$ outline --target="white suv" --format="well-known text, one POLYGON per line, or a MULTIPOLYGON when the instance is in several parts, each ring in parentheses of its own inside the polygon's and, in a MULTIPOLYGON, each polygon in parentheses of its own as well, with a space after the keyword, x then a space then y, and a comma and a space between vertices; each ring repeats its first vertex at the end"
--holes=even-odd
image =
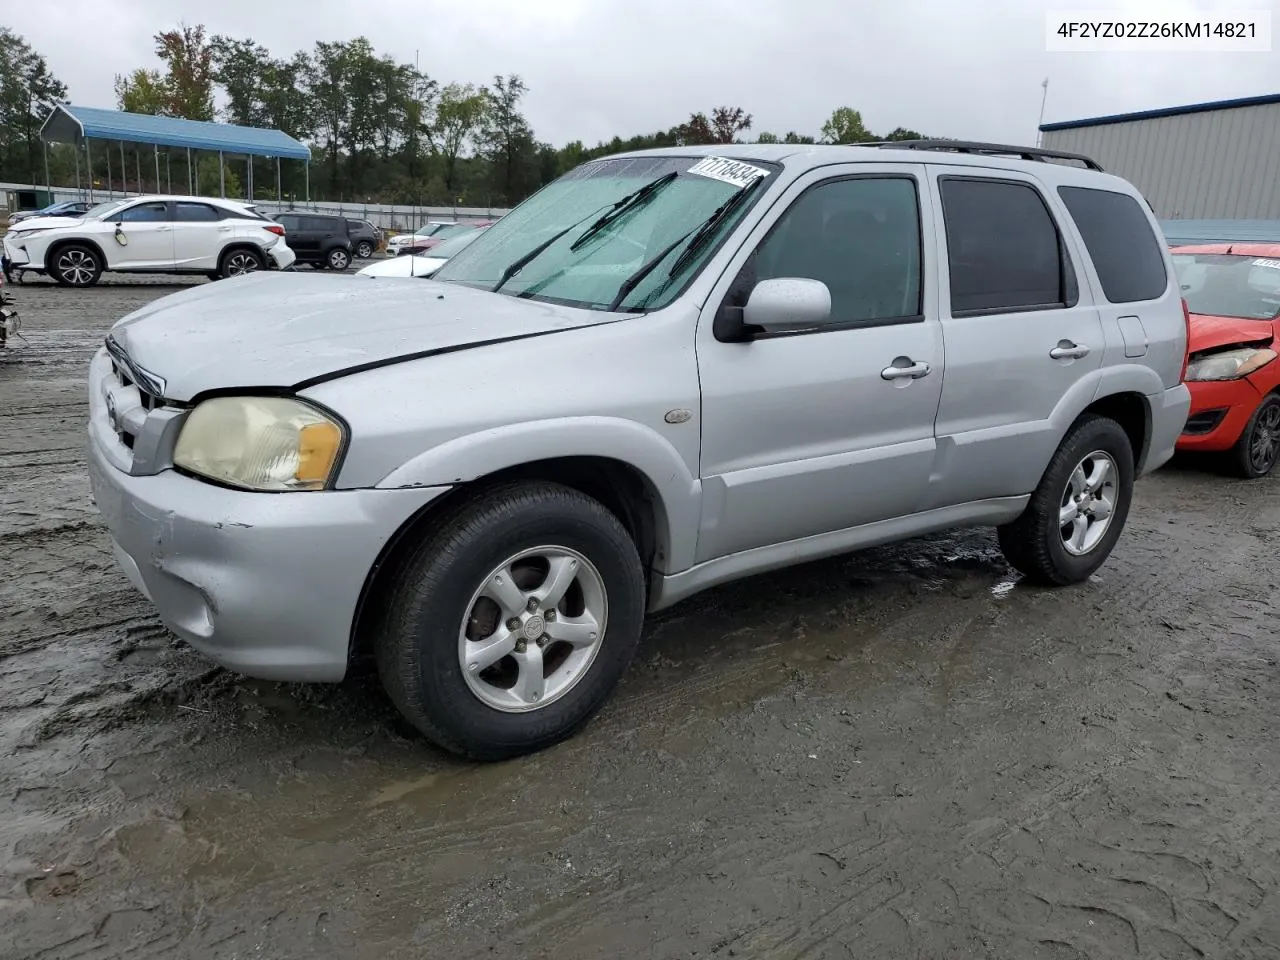
POLYGON ((144 196, 105 202, 90 209, 81 219, 35 218, 21 222, 4 236, 4 252, 11 270, 46 273, 65 286, 86 287, 96 283, 104 271, 199 274, 215 279, 267 269, 284 269, 292 264, 296 256, 286 243, 284 227, 257 212, 252 206, 232 200, 177 196, 144 196))

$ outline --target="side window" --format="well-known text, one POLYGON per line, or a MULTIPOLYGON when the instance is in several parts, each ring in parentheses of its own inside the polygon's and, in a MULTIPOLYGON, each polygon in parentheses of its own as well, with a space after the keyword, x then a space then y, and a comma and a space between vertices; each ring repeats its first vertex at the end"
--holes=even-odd
POLYGON ((168 206, 167 202, 158 201, 139 204, 122 211, 118 218, 124 222, 165 222, 169 220, 168 206))
POLYGON ((947 244, 952 316, 961 316, 1069 306, 1077 300, 1075 277, 1056 225, 1040 193, 1029 184, 1007 181, 944 177, 939 180, 947 244))
POLYGON ((355 232, 364 232, 365 226, 363 222, 356 220, 348 220, 347 225, 348 231, 355 232))
POLYGON ((197 203, 180 201, 175 204, 176 214, 175 219, 179 222, 214 222, 223 219, 222 214, 210 205, 197 203))
POLYGON ((1156 237, 1148 219, 1135 199, 1127 194, 1091 188, 1063 186, 1058 191, 1080 233, 1097 272, 1106 298, 1113 303, 1128 303, 1159 298, 1167 290, 1168 280, 1161 243, 1156 237))
POLYGON ((300 228, 300 218, 295 215, 283 214, 276 218, 276 221, 285 227, 286 231, 291 232, 297 232, 300 228))
POLYGON ((304 220, 304 229, 310 232, 323 233, 325 234, 337 232, 333 221, 328 218, 322 217, 306 217, 304 220))
POLYGON ((832 297, 831 324, 875 323, 921 316, 921 241, 918 193, 912 177, 860 177, 831 181, 810 188, 796 200, 775 225, 747 264, 749 287, 763 280, 788 277, 814 279, 826 284, 832 297))

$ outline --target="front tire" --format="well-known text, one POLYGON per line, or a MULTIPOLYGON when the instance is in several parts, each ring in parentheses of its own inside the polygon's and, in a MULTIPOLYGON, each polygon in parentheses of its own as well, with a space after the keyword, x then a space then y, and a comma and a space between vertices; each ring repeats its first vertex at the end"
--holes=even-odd
POLYGON ((1111 418, 1089 415, 1078 420, 1060 444, 1022 516, 997 530, 999 542, 1007 561, 1030 581, 1050 586, 1062 586, 1085 581, 1106 561, 1121 533, 1131 504, 1135 471, 1132 445, 1124 429, 1111 418))
POLYGON ((1280 397, 1273 393, 1262 400, 1230 454, 1236 474, 1246 479, 1257 479, 1269 475, 1280 458, 1280 397))
POLYGON ((220 274, 224 279, 256 272, 265 267, 265 260, 259 252, 248 248, 236 248, 223 254, 219 270, 220 274))
POLYGON ((101 276, 104 267, 101 256, 94 248, 84 244, 72 243, 58 248, 53 257, 49 272, 60 285, 81 288, 85 288, 95 285, 101 276))
POLYGON ((543 749, 572 735, 598 711, 631 662, 639 640, 645 605, 644 577, 637 549, 618 519, 599 502, 575 490, 551 483, 518 483, 492 488, 461 504, 441 527, 417 545, 394 572, 381 622, 376 625, 375 652, 381 681, 398 709, 420 731, 445 749, 479 760, 500 760, 543 749))

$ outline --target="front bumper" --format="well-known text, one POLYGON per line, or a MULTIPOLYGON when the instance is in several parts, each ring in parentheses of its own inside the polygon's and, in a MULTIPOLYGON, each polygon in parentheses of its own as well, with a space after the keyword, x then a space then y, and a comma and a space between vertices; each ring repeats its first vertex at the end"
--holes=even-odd
POLYGON ((1187 429, 1194 432, 1183 432, 1178 441, 1177 450, 1189 452, 1221 452, 1231 449, 1239 439, 1265 393, 1248 378, 1236 380, 1192 382, 1188 384, 1192 400, 1187 429))
POLYGON ((367 577, 384 546, 407 520, 448 488, 374 489, 274 494, 232 490, 197 480, 170 469, 148 476, 134 476, 120 470, 107 456, 98 415, 92 416, 89 431, 89 472, 94 497, 108 530, 114 555, 133 585, 153 603, 164 624, 201 653, 228 669, 263 679, 305 682, 339 681, 346 674, 352 625, 367 577))
POLYGON ((24 269, 31 269, 34 265, 42 268, 43 264, 33 265, 29 252, 17 242, 5 237, 3 244, 4 256, 8 261, 11 268, 24 269))

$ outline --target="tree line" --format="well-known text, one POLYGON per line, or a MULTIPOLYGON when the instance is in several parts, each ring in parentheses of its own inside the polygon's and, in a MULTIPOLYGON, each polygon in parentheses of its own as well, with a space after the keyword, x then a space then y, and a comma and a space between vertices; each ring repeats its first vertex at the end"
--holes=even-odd
MULTIPOLYGON (((319 43, 281 58, 255 40, 208 33, 203 25, 181 25, 154 35, 157 63, 114 77, 116 107, 131 112, 278 129, 313 147, 310 189, 312 200, 431 205, 511 206, 557 176, 592 158, 626 150, 720 143, 851 143, 921 138, 919 132, 899 127, 880 137, 868 131, 858 111, 847 106, 836 108, 817 134, 752 132, 753 117, 739 106, 723 106, 695 113, 667 129, 587 146, 580 139, 558 147, 538 139, 521 109, 529 88, 519 75, 495 75, 491 84, 441 83, 417 67, 378 53, 366 38, 319 43)), ((45 178, 38 131, 53 104, 65 100, 67 89, 50 71, 46 59, 17 34, 0 26, 0 180, 39 183, 45 178)), ((274 197, 277 177, 273 161, 257 160, 252 168, 255 197, 274 197)), ((75 152, 51 150, 51 174, 57 182, 74 184, 75 152)), ((207 158, 192 174, 202 194, 221 189, 216 158, 207 158)), ((227 193, 241 196, 249 167, 228 165, 227 193)), ((299 197, 303 188, 298 164, 285 164, 282 188, 299 197)), ((100 157, 94 166, 95 179, 104 175, 100 157)), ((172 178, 186 186, 186 171, 172 178)))

